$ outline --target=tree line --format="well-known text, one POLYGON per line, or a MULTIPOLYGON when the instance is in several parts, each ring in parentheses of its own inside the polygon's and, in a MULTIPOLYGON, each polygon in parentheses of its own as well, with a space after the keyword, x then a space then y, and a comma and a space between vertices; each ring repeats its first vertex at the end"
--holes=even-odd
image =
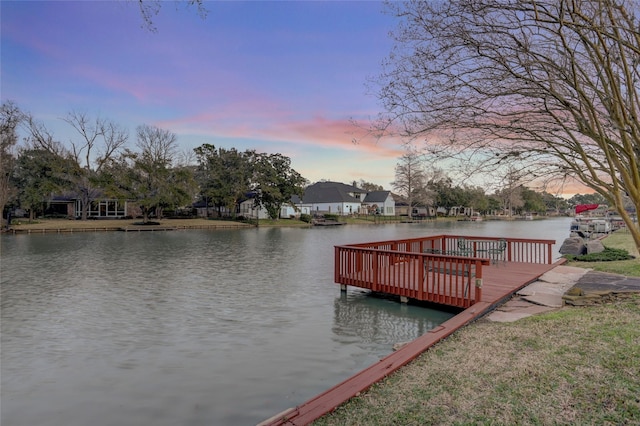
POLYGON ((395 179, 392 186, 411 208, 408 215, 412 214, 413 208, 428 207, 442 208, 448 213, 453 208, 463 206, 482 214, 496 213, 510 215, 522 215, 526 213, 545 214, 550 211, 560 213, 567 211, 579 204, 608 204, 600 194, 577 194, 568 199, 543 191, 536 191, 526 186, 525 181, 513 170, 509 170, 503 179, 494 179, 499 183, 494 192, 488 193, 484 187, 462 183, 456 183, 442 168, 436 167, 428 161, 430 157, 411 145, 407 145, 405 153, 400 157, 395 169, 395 179))
MULTIPOLYGON (((66 147, 39 121, 8 100, 1 105, 0 186, 0 212, 20 208, 29 212, 31 218, 43 213, 48 201, 55 195, 70 194, 79 201, 79 219, 87 220, 92 201, 100 199, 127 200, 136 204, 144 221, 148 221, 151 215, 162 217, 164 211, 179 209, 199 201, 218 216, 235 215, 238 204, 250 194, 255 207, 263 207, 272 219, 277 219, 282 205, 289 203, 294 195, 302 196, 308 181, 291 167, 291 159, 281 154, 258 153, 254 150, 241 151, 204 144, 187 153, 179 153, 177 136, 169 131, 145 124, 137 126, 132 149, 128 147, 129 133, 111 120, 71 111, 63 119, 75 132, 76 137, 66 147), (19 129, 28 136, 19 142, 19 129)), ((463 206, 480 213, 503 212, 510 214, 543 213, 551 210, 561 212, 577 204, 605 204, 606 200, 598 194, 580 195, 568 200, 548 193, 530 190, 513 173, 505 179, 505 186, 488 195, 482 187, 455 183, 442 169, 427 166, 427 157, 415 150, 408 150, 398 161, 393 188, 412 207, 440 207, 449 212, 451 208, 463 206)), ((384 190, 381 186, 361 180, 352 184, 368 191, 384 190)))
POLYGON ((55 194, 72 194, 80 203, 80 219, 86 220, 92 200, 108 198, 133 201, 139 208, 144 221, 148 221, 151 214, 162 217, 163 211, 188 206, 201 199, 220 213, 235 215, 236 206, 251 193, 255 205, 264 207, 271 218, 278 218, 281 205, 289 203, 293 195, 301 196, 307 180, 291 167, 291 159, 281 154, 258 153, 254 150, 239 151, 235 149, 218 148, 208 143, 195 149, 193 153, 179 154, 177 136, 170 131, 145 124, 137 126, 133 149, 128 147, 129 133, 113 121, 73 111, 62 119, 75 130, 75 137, 66 147, 39 121, 9 100, 1 105, 0 184, 0 210, 4 215, 5 207, 29 210, 31 219, 41 212, 49 199, 55 194), (26 134, 24 141, 19 144, 19 132, 22 128, 26 134))

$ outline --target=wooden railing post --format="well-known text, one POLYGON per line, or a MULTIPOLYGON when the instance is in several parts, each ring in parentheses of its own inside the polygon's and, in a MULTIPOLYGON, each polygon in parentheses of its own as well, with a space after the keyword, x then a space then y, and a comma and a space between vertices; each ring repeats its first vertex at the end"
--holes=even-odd
POLYGON ((483 280, 482 265, 481 261, 477 260, 476 263, 476 267, 475 290, 475 298, 474 303, 479 303, 482 299, 482 292, 483 280))
POLYGON ((372 291, 377 291, 378 289, 378 253, 376 250, 372 255, 372 260, 373 264, 372 266, 373 274, 372 287, 372 291))
POLYGON ((337 245, 334 249, 335 249, 334 256, 334 282, 337 283, 339 282, 339 275, 340 277, 339 270, 341 265, 340 262, 340 249, 337 245))
MULTIPOLYGON (((427 260, 425 255, 421 252, 419 255, 420 263, 419 261, 418 280, 418 296, 419 300, 423 300, 424 298, 425 277, 426 263, 427 260)), ((421 245, 422 247, 422 242, 421 245)))

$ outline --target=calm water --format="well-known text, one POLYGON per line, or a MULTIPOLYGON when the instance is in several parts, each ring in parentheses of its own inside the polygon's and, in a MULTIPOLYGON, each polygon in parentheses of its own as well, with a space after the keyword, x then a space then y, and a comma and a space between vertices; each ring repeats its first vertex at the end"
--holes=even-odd
POLYGON ((1 422, 2 426, 252 425, 285 409, 303 402, 389 354, 394 343, 413 339, 449 318, 450 314, 369 297, 354 288, 344 295, 333 282, 333 245, 447 233, 557 239, 556 251, 568 233, 570 218, 528 222, 461 222, 299 229, 295 228, 149 233, 91 233, 1 236, 1 422))

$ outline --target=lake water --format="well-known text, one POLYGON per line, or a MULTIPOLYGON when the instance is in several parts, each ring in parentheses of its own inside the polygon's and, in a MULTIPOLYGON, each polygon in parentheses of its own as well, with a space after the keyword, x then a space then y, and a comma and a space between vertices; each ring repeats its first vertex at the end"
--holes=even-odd
POLYGON ((442 234, 557 239, 554 254, 569 232, 570 218, 525 222, 455 222, 303 228, 269 228, 210 231, 199 230, 145 233, 89 233, 1 236, 1 422, 2 426, 252 425, 320 393, 392 352, 392 344, 414 339, 449 318, 451 314, 370 297, 355 288, 343 295, 333 280, 333 245, 442 234))

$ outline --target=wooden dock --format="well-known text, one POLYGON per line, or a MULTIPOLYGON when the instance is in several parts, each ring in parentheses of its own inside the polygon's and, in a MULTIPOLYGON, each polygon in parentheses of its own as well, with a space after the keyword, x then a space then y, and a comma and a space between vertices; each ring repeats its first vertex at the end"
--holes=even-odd
MULTIPOLYGON (((429 348, 462 327, 492 311, 497 306, 511 298, 514 293, 536 280, 546 272, 563 263, 563 259, 556 263, 551 262, 550 247, 555 241, 532 240, 528 241, 519 239, 511 242, 512 252, 506 253, 503 261, 489 262, 487 258, 480 262, 482 282, 480 294, 475 293, 474 298, 460 297, 446 299, 449 305, 455 305, 462 301, 467 307, 457 315, 421 336, 367 368, 298 406, 284 411, 261 423, 260 426, 305 425, 334 410, 342 404, 413 360, 429 348), (517 253, 543 253, 536 257, 518 255, 517 253), (541 244, 550 248, 542 250, 534 248, 541 244), (530 247, 521 251, 518 247, 530 247)), ((372 243, 358 246, 366 252, 373 247, 390 247, 395 254, 383 255, 389 259, 413 252, 418 258, 422 259, 428 244, 424 238, 400 242, 372 243)), ((351 255, 343 257, 338 253, 340 247, 336 247, 336 260, 341 263, 346 259, 353 268, 345 268, 340 264, 336 264, 336 282, 345 271, 357 270, 364 271, 366 266, 351 255)), ((402 279, 398 280, 398 275, 377 270, 375 274, 353 282, 362 283, 366 286, 382 277, 391 277, 388 282, 405 283, 402 279)), ((409 267, 407 275, 424 283, 429 274, 420 273, 421 267, 424 272, 424 259, 419 267, 409 267)), ((461 259, 457 256, 449 256, 457 258, 449 261, 463 265, 479 265, 474 261, 461 259)), ((431 241, 439 240, 444 244, 450 243, 452 236, 438 236, 431 241)), ((386 264, 390 267, 398 265, 384 260, 381 264, 386 264)), ((459 280, 463 288, 471 281, 459 280)), ((442 278, 440 272, 431 276, 442 278)), ((406 291, 401 289, 396 295, 406 291)), ((427 256, 428 261, 433 261, 431 257, 427 256)), ((386 285, 385 290, 392 288, 386 285)))
POLYGON ((335 246, 334 281, 344 286, 354 286, 401 297, 406 300, 412 299, 462 308, 467 308, 483 299, 484 271, 488 265, 502 266, 518 263, 525 267, 531 264, 551 264, 553 240, 542 240, 507 238, 474 237, 450 235, 438 235, 427 237, 339 246, 335 246))

